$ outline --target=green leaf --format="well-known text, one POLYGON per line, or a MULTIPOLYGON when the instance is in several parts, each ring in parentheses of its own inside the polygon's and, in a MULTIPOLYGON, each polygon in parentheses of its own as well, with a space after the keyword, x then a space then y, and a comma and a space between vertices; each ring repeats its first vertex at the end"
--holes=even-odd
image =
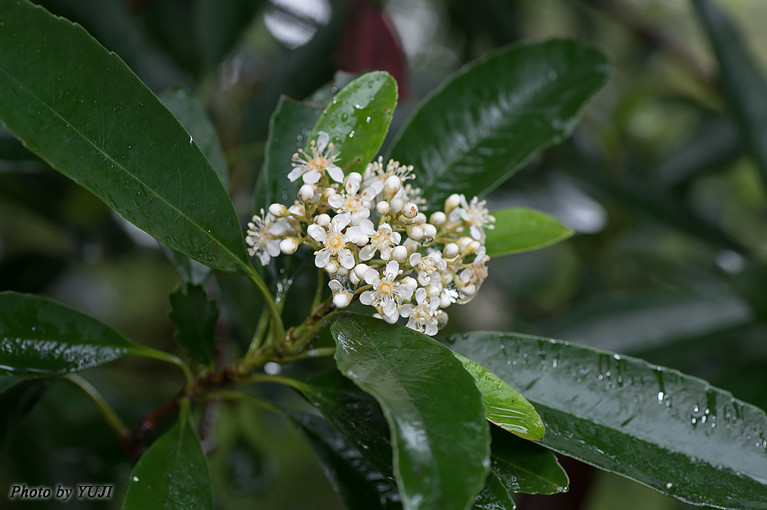
POLYGON ((51 385, 52 380, 48 379, 34 379, 32 380, 20 381, 20 383, 4 390, 0 395, 0 440, 0 452, 2 450, 15 428, 19 427, 26 415, 34 409, 40 399, 51 385))
POLYGON ((767 508, 767 417, 760 409, 735 399, 728 392, 712 387, 702 380, 632 358, 554 340, 506 333, 479 332, 450 337, 454 349, 487 367, 509 384, 519 388, 536 407, 548 429, 541 444, 605 470, 617 473, 687 502, 723 508, 767 508))
POLYGON ((491 471, 509 492, 516 493, 539 494, 555 494, 568 491, 569 478, 556 459, 553 453, 535 443, 519 439, 496 427, 491 428, 492 441, 491 471))
POLYGON ((181 510, 192 509, 214 509, 214 504, 211 483, 206 458, 185 413, 181 413, 179 420, 172 429, 155 441, 138 462, 131 474, 130 482, 122 506, 122 510, 138 510, 151 508, 176 509, 181 510))
POLYGON ((0 0, 0 75, 0 121, 34 153, 103 200, 125 218, 167 245, 209 266, 226 271, 247 273, 248 261, 238 220, 232 203, 208 162, 181 125, 120 59, 102 47, 78 25, 54 16, 26 1, 0 0))
POLYGON ((191 358, 201 364, 210 365, 215 361, 215 343, 214 332, 219 313, 218 307, 215 301, 209 301, 206 293, 202 287, 194 285, 181 285, 169 295, 172 308, 169 315, 176 326, 175 338, 185 349, 191 358))
POLYGON ((487 420, 512 433, 526 439, 537 441, 543 438, 545 430, 543 423, 532 405, 517 391, 484 367, 457 353, 453 352, 456 358, 462 363, 465 370, 474 377, 475 382, 481 394, 485 408, 487 420))
POLYGON ((20 377, 6 376, 0 376, 0 393, 2 393, 25 380, 25 379, 20 377))
POLYGON ((203 70, 214 70, 220 62, 232 49, 241 38, 256 14, 266 2, 262 0, 231 0, 224 2, 217 0, 196 0, 194 7, 194 17, 199 51, 201 55, 203 70))
POLYGON ((346 315, 334 322, 330 329, 337 346, 335 357, 339 370, 362 389, 372 395, 382 407, 391 431, 391 439, 394 450, 394 472, 405 509, 423 508, 464 509, 473 501, 484 483, 490 451, 488 426, 485 420, 481 397, 472 378, 450 351, 429 337, 403 326, 390 325, 381 320, 363 316, 346 315))
POLYGON ((259 176, 254 198, 254 210, 257 214, 261 208, 267 209, 271 203, 280 203, 287 206, 292 205, 296 198, 297 188, 297 182, 290 182, 287 176, 291 169, 292 156, 305 144, 311 132, 311 128, 314 124, 322 111, 321 107, 310 103, 298 102, 286 97, 282 96, 270 120, 264 164, 259 176))
POLYGON ((478 495, 472 507, 475 510, 514 510, 516 506, 513 500, 504 486, 495 474, 491 472, 488 474, 485 485, 478 495))
POLYGON ((491 212, 496 219, 492 229, 486 230, 486 246, 487 254, 492 257, 517 253, 538 249, 551 245, 568 238, 573 235, 573 231, 564 225, 556 218, 542 212, 526 208, 517 207, 498 210, 491 212))
POLYGON ((176 87, 159 95, 159 99, 168 108, 184 127, 213 168, 224 189, 228 189, 229 177, 229 169, 214 126, 201 105, 187 90, 181 87, 176 87))
POLYGON ((0 375, 35 377, 48 376, 78 371, 103 364, 133 353, 139 354, 143 348, 131 342, 112 329, 93 318, 45 298, 12 292, 0 292, 0 375))
POLYGON ((292 413, 291 417, 311 446, 320 461, 323 470, 335 489, 342 497, 349 509, 401 509, 400 497, 390 471, 388 477, 375 469, 359 451, 347 442, 342 435, 323 419, 306 414, 292 413))
MULTIPOLYGON (((392 449, 388 439, 389 429, 379 406, 369 394, 363 392, 336 371, 291 384, 316 408, 330 421, 348 443, 361 453, 374 468, 386 476, 392 476, 392 449)), ((549 494, 566 491, 569 479, 550 451, 534 443, 517 438, 496 427, 492 427, 491 472, 503 482, 508 491, 549 494)), ((486 486, 486 491, 494 492, 492 487, 486 486)), ((493 483, 488 475, 487 484, 493 483)))
POLYGON ((755 60, 730 19, 713 3, 708 0, 695 0, 694 4, 703 24, 710 42, 716 54, 720 69, 720 83, 728 109, 737 126, 742 140, 760 172, 763 181, 767 186, 767 103, 764 99, 767 95, 767 84, 755 60))
POLYGON ((453 193, 462 193, 468 196, 479 195, 493 189, 519 169, 537 152, 569 136, 585 104, 606 82, 609 66, 606 57, 599 51, 574 41, 551 40, 541 43, 515 46, 497 51, 461 70, 427 98, 399 134, 390 151, 391 157, 405 164, 414 165, 418 179, 416 183, 432 208, 441 207, 445 198, 453 193))
POLYGON ((363 173, 367 165, 379 150, 387 133, 397 102, 398 94, 396 82, 391 75, 383 71, 377 71, 364 74, 347 85, 332 99, 319 118, 312 131, 310 140, 316 140, 320 131, 326 132, 340 154, 337 164, 347 172, 354 171, 363 173))
POLYGON ((161 245, 163 252, 166 256, 174 265, 179 274, 186 283, 193 285, 201 285, 206 282, 212 272, 211 268, 196 261, 171 248, 161 245))

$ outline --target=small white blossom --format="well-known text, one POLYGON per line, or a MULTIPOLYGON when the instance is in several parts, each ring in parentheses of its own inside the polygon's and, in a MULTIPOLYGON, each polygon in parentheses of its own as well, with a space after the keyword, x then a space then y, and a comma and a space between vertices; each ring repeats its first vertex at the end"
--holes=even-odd
POLYGON ((432 251, 425 256, 417 252, 410 255, 409 259, 410 265, 418 272, 418 281, 422 286, 433 285, 439 285, 441 289, 441 274, 447 268, 447 264, 439 252, 432 251))
POLYGON ((334 217, 327 228, 327 230, 319 225, 315 224, 310 225, 307 230, 308 234, 315 240, 323 244, 323 248, 315 252, 315 265, 320 268, 324 268, 332 259, 337 260, 340 265, 348 269, 353 268, 356 262, 353 253, 345 245, 351 241, 343 231, 350 221, 349 215, 342 214, 334 217))
POLYGON ((411 298, 413 292, 411 286, 395 280, 400 273, 399 264, 395 261, 388 261, 382 276, 374 269, 368 269, 365 274, 365 282, 373 287, 365 291, 359 296, 362 304, 374 306, 386 321, 391 323, 396 322, 399 316, 400 307, 403 301, 411 298))
POLYGON ((485 228, 491 229, 495 227, 491 223, 495 221, 494 217, 490 215, 485 205, 487 201, 479 201, 478 197, 473 197, 470 203, 468 204, 464 195, 459 195, 459 206, 452 210, 448 216, 451 221, 462 221, 464 225, 469 226, 471 237, 476 240, 481 241, 485 241, 485 228))
POLYGON ((342 169, 334 164, 339 155, 335 153, 333 144, 329 143, 329 135, 325 132, 320 131, 316 143, 313 139, 310 144, 311 155, 301 149, 293 156, 293 170, 289 173, 288 177, 291 182, 295 182, 299 177, 303 176, 304 183, 310 184, 314 184, 320 181, 326 171, 335 182, 342 182, 344 177, 342 169))
POLYGON ((328 197, 328 204, 339 213, 348 213, 351 217, 352 224, 358 224, 360 220, 370 217, 371 202, 375 197, 374 191, 367 187, 361 194, 358 192, 360 188, 360 183, 358 179, 352 179, 353 175, 360 176, 354 173, 349 175, 346 180, 346 184, 342 193, 336 193, 328 197))
POLYGON ((403 305, 400 312, 401 316, 409 319, 406 326, 410 328, 430 336, 436 334, 439 328, 440 316, 445 313, 439 309, 440 302, 439 298, 427 296, 427 291, 421 287, 416 290, 415 295, 416 305, 410 304, 403 305))
POLYGON ((382 260, 389 260, 393 249, 399 244, 401 237, 400 233, 394 232, 388 223, 382 223, 379 228, 369 235, 371 242, 360 250, 360 259, 364 261, 370 260, 374 255, 376 251, 380 252, 382 260))
POLYGON ((262 265, 267 265, 270 261, 271 257, 277 257, 280 253, 281 236, 293 230, 289 222, 284 219, 278 219, 269 213, 265 215, 263 209, 261 209, 260 215, 254 215, 251 222, 248 223, 246 242, 250 256, 258 256, 262 265))
POLYGON ((488 277, 488 271, 485 263, 490 259, 486 254, 486 249, 483 245, 476 253, 474 260, 468 268, 462 270, 459 276, 461 280, 464 284, 475 284, 478 286, 488 277))

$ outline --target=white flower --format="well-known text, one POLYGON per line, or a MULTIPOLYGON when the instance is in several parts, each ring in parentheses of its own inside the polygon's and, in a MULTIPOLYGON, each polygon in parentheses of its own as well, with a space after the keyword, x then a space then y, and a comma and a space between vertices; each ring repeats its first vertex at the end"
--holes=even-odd
POLYGON ((441 278, 441 274, 447 267, 447 263, 442 257, 440 252, 432 251, 425 256, 417 252, 410 255, 409 259, 410 265, 418 272, 418 281, 422 286, 433 285, 440 285, 441 278))
POLYGON ((377 230, 370 234, 370 244, 364 247, 360 251, 360 259, 364 261, 370 260, 374 255, 376 251, 380 251, 382 261, 391 259, 391 253, 394 247, 398 245, 401 239, 400 232, 394 232, 388 223, 382 223, 377 230))
POLYGON ((472 238, 479 241, 485 241, 485 235, 484 228, 491 229, 495 227, 489 223, 496 221, 494 217, 490 215, 485 205, 486 201, 479 201, 478 197, 473 197, 470 203, 468 204, 464 195, 459 195, 459 206, 452 210, 449 215, 450 221, 457 221, 462 220, 463 224, 470 227, 470 233, 472 238))
MULTIPOLYGON (((333 279, 329 281, 328 285, 332 292, 334 305, 339 309, 346 308, 351 302, 353 295, 350 291, 346 289, 343 283, 337 279, 333 279)), ((344 281, 348 281, 348 279, 344 279, 344 281)))
POLYGON ((320 268, 324 268, 332 258, 336 260, 345 268, 350 269, 354 267, 356 263, 354 255, 345 245, 351 241, 343 231, 350 221, 349 215, 345 214, 341 214, 334 217, 326 229, 316 223, 311 225, 307 229, 307 233, 315 240, 322 243, 324 247, 321 250, 315 251, 315 265, 320 268))
POLYGON ((439 308, 440 300, 436 297, 428 297, 426 289, 421 287, 416 290, 415 295, 416 305, 410 304, 403 305, 400 312, 401 316, 409 319, 406 326, 417 331, 431 336, 437 333, 441 317, 444 313, 439 308))
POLYGON ((342 193, 335 193, 328 197, 328 204, 339 213, 347 213, 351 215, 351 221, 354 225, 358 224, 361 220, 369 217, 372 206, 372 201, 375 197, 375 192, 371 188, 367 188, 360 194, 358 193, 360 188, 360 176, 356 173, 352 173, 346 179, 346 184, 342 193))
POLYGON ((271 257, 275 257, 281 253, 280 246, 281 236, 293 230, 288 221, 284 219, 277 219, 270 213, 265 214, 262 208, 259 215, 254 215, 251 222, 248 223, 246 242, 250 256, 258 256, 262 265, 267 265, 270 261, 271 257))
POLYGON ((329 135, 325 132, 321 131, 318 135, 317 141, 311 140, 310 147, 311 154, 299 149, 298 153, 293 155, 293 170, 289 173, 288 177, 291 182, 295 182, 300 176, 303 176, 303 181, 308 184, 314 184, 318 182, 326 171, 331 178, 337 182, 342 182, 344 178, 343 170, 334 164, 339 155, 335 152, 333 144, 329 143, 329 135))
POLYGON ((485 263, 490 259, 486 254, 486 247, 482 245, 477 252, 472 264, 467 268, 463 269, 459 275, 462 282, 466 285, 473 284, 478 287, 488 277, 488 271, 485 263))
POLYGON ((380 155, 377 160, 367 165, 364 175, 363 185, 369 188, 378 196, 383 192, 386 181, 392 176, 397 177, 400 182, 400 187, 396 192, 396 197, 401 198, 405 201, 409 200, 403 185, 406 181, 416 178, 412 173, 413 169, 413 165, 402 165, 397 161, 390 159, 384 168, 383 159, 380 155))
POLYGON ((371 285, 373 289, 364 291, 359 297, 362 304, 374 306, 388 323, 393 323, 397 321, 402 301, 408 300, 412 295, 413 291, 411 286, 405 283, 394 281, 400 273, 398 262, 392 260, 387 263, 382 276, 374 269, 368 269, 365 273, 365 282, 371 285))

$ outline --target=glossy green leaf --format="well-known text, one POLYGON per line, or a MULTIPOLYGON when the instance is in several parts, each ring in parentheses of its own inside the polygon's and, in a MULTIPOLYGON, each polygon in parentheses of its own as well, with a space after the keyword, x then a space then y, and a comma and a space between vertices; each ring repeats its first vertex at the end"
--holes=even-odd
POLYGON ((475 382, 481 394, 485 408, 487 420, 512 433, 526 439, 537 441, 544 436, 545 428, 543 423, 532 405, 517 391, 484 367, 461 355, 453 352, 457 359, 462 363, 465 370, 474 377, 475 382))
POLYGON ((264 163, 259 176, 254 198, 254 212, 259 213, 260 209, 267 209, 271 203, 279 203, 289 206, 295 201, 298 188, 297 182, 290 182, 287 176, 291 170, 292 157, 298 150, 304 146, 314 124, 322 111, 320 106, 309 103, 298 102, 283 96, 280 100, 270 120, 264 163))
POLYGON ((133 353, 140 353, 142 347, 131 342, 112 329, 93 318, 45 298, 12 292, 0 292, 0 375, 39 377, 78 371, 103 364, 133 353))
POLYGON ((702 21, 709 40, 716 54, 720 69, 720 83, 728 109, 738 128, 740 137, 760 172, 763 181, 767 186, 767 100, 767 85, 762 72, 738 31, 726 14, 710 0, 695 0, 694 5, 702 21))
MULTIPOLYGON (((359 389, 337 372, 331 372, 299 382, 293 385, 328 419, 347 441, 367 459, 376 470, 388 476, 392 473, 392 448, 388 440, 389 430, 381 409, 373 398, 359 389)), ((503 480, 507 491, 550 494, 567 490, 568 478, 550 451, 534 443, 517 438, 496 427, 492 427, 491 471, 498 479, 503 480)), ((487 486, 493 482, 488 475, 485 491, 487 498, 495 492, 494 488, 487 486)))
POLYGON ((331 141, 340 154, 337 164, 347 172, 354 171, 363 173, 366 167, 381 147, 388 130, 398 98, 397 84, 392 76, 382 70, 364 74, 347 85, 332 98, 312 130, 311 139, 315 141, 320 131, 328 133, 331 141))
POLYGON ((337 346, 335 357, 339 370, 378 401, 389 424, 394 452, 394 470, 404 507, 408 509, 421 508, 464 509, 473 501, 484 483, 490 451, 488 428, 480 395, 472 378, 448 349, 423 334, 402 326, 390 325, 381 320, 364 316, 346 315, 334 322, 330 329, 337 346))
POLYGON ((155 508, 186 510, 192 508, 201 510, 214 508, 213 495, 206 457, 185 413, 182 413, 180 418, 173 428, 157 439, 143 455, 132 471, 128 487, 122 507, 123 510, 139 510, 155 508))
POLYGON ((569 136, 585 104, 605 83, 609 67, 605 54, 575 41, 551 40, 541 43, 515 46, 503 49, 465 67, 427 98, 400 133, 391 149, 391 157, 405 164, 414 165, 418 184, 432 208, 441 207, 444 199, 452 193, 463 193, 468 196, 479 195, 493 189, 519 169, 537 152, 569 136))
POLYGON ((573 235, 573 231, 561 223, 557 218, 539 211, 526 208, 516 207, 493 211, 492 215, 496 218, 492 229, 487 229, 486 247, 487 253, 490 257, 505 255, 538 249, 551 245, 568 238, 573 235))
POLYGON ((4 376, 0 376, 0 393, 2 393, 25 380, 25 379, 21 377, 8 376, 2 375, 4 376))
POLYGON ((509 492, 516 493, 539 494, 555 494, 567 491, 569 486, 569 478, 552 452, 532 442, 519 439, 496 427, 491 428, 492 441, 491 471, 509 492))
POLYGON ((0 0, 0 74, 0 121, 30 149, 58 170, 95 194, 124 217, 165 244, 207 265, 221 270, 246 272, 247 257, 239 223, 230 200, 210 165, 181 125, 120 59, 102 47, 79 26, 75 25, 25 1, 0 0))
POLYGON ((363 455, 326 421, 318 417, 304 414, 292 413, 291 418, 296 423, 316 454, 326 475, 335 489, 342 497, 348 508, 369 510, 382 509, 401 509, 400 497, 394 480, 390 471, 388 477, 375 469, 363 455))
POLYGON ((161 245, 163 252, 166 256, 173 264, 184 282, 193 285, 201 285, 205 283, 212 272, 211 268, 196 261, 171 248, 161 245))
POLYGON ((169 315, 176 327, 175 339, 184 347, 190 358, 204 365, 211 365, 215 360, 215 339, 214 332, 219 313, 218 307, 215 301, 209 301, 206 292, 202 287, 193 285, 181 285, 169 295, 172 308, 169 315))
POLYGON ((485 485, 478 495, 472 508, 474 510, 514 510, 516 506, 513 500, 504 486, 495 474, 492 472, 488 474, 485 485))
POLYGON ((623 475, 671 496, 695 504, 724 508, 767 508, 767 417, 760 409, 735 399, 727 392, 710 386, 704 381, 636 359, 554 340, 506 333, 478 332, 448 338, 455 350, 482 364, 522 392, 535 405, 547 428, 542 444, 555 450, 603 469, 623 475))
POLYGON ((215 128, 202 106, 187 90, 181 87, 176 87, 159 95, 159 99, 168 108, 184 127, 215 171, 224 188, 228 190, 229 176, 229 169, 215 128))

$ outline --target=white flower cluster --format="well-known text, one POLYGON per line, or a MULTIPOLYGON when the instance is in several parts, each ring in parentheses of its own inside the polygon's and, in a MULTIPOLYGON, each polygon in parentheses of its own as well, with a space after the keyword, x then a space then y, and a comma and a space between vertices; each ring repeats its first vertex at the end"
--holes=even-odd
POLYGON ((356 296, 362 304, 374 306, 378 316, 392 324, 405 317, 408 327, 433 336, 447 321, 446 308, 453 303, 465 303, 472 299, 487 276, 484 228, 493 228, 494 219, 476 197, 468 202, 463 195, 454 194, 446 199, 444 211, 433 212, 429 218, 420 210, 425 202, 420 196, 420 190, 411 185, 413 167, 390 160, 385 166, 382 157, 368 165, 364 174, 353 172, 346 175, 335 163, 339 156, 326 133, 320 132, 316 141, 311 142, 309 152, 299 151, 293 158, 293 168, 287 177, 292 181, 302 180, 295 203, 289 207, 276 203, 249 222, 246 240, 250 256, 258 256, 263 266, 280 253, 292 254, 303 244, 314 250, 315 265, 331 275, 329 285, 336 308, 346 308, 356 296))

